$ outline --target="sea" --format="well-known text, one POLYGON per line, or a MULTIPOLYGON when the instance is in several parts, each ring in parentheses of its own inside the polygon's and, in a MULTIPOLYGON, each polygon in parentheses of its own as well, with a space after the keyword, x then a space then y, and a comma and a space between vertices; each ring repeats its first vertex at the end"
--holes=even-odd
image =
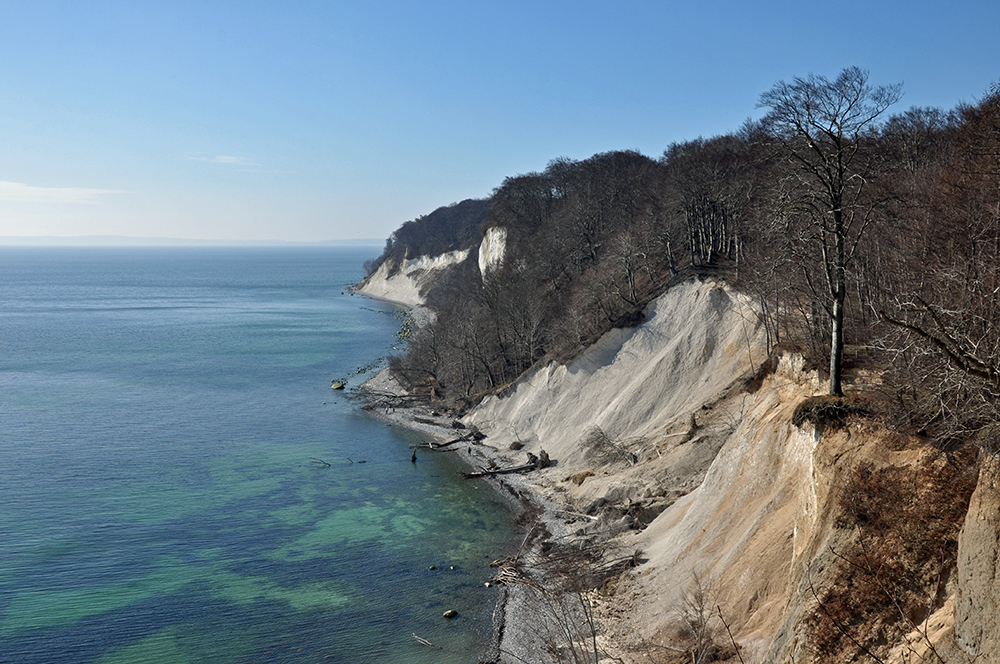
POLYGON ((135 664, 322 662, 475 663, 489 643, 496 589, 485 587, 495 560, 512 538, 511 513, 487 486, 461 478, 453 455, 423 453, 411 464, 411 449, 423 437, 366 413, 352 390, 400 346, 401 311, 393 306, 350 294, 377 247, 0 247, 0 663, 135 664), (330 381, 347 377, 349 390, 333 391, 330 381))

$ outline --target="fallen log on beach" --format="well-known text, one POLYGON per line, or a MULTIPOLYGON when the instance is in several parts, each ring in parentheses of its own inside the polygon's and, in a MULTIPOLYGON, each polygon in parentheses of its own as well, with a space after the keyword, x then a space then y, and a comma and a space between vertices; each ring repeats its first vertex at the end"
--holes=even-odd
POLYGON ((386 392, 364 388, 360 388, 356 396, 367 401, 363 408, 368 410, 387 407, 393 408, 398 407, 404 408, 424 405, 429 402, 429 396, 419 394, 386 392))
POLYGON ((487 477, 498 475, 530 471, 536 469, 536 465, 532 463, 519 466, 490 470, 485 470, 467 473, 462 471, 462 475, 467 479, 487 477))
POLYGON ((410 445, 409 449, 428 449, 432 451, 455 451, 451 449, 443 449, 462 442, 467 442, 471 439, 468 435, 463 437, 456 438, 440 443, 433 441, 428 441, 410 445))
POLYGON ((527 453, 527 463, 519 466, 489 470, 483 469, 479 471, 468 473, 463 472, 462 474, 466 479, 488 477, 498 475, 525 472, 549 467, 552 463, 550 457, 544 450, 540 450, 538 457, 531 453, 527 453))

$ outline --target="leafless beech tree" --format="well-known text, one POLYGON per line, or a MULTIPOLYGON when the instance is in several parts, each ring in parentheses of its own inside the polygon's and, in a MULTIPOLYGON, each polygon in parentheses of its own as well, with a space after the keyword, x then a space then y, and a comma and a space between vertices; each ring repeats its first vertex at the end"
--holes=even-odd
POLYGON ((834 80, 815 75, 779 82, 761 96, 758 105, 769 109, 762 122, 764 127, 790 161, 798 184, 793 219, 801 224, 794 230, 799 240, 819 257, 819 275, 815 275, 804 264, 803 271, 830 321, 830 395, 842 395, 841 377, 844 339, 844 312, 848 289, 847 273, 868 228, 875 218, 877 206, 867 195, 866 186, 880 159, 879 154, 867 147, 879 117, 900 98, 901 85, 870 87, 867 72, 856 67, 844 69, 834 80))
POLYGON ((712 265, 720 256, 738 261, 740 255, 741 237, 740 218, 753 189, 753 179, 750 172, 751 163, 746 153, 749 143, 736 136, 723 136, 708 140, 700 139, 671 145, 665 152, 662 160, 667 168, 671 206, 682 218, 692 265, 712 265))

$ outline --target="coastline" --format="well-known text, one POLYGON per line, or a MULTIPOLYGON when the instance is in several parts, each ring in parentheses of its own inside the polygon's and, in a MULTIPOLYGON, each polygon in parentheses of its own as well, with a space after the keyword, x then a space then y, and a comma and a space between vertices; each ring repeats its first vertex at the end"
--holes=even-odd
MULTIPOLYGON (((554 542, 562 542, 570 537, 567 521, 559 517, 565 506, 560 506, 551 481, 534 482, 528 473, 512 473, 467 479, 484 483, 509 506, 515 536, 494 564, 498 569, 491 582, 498 591, 494 606, 492 635, 484 653, 483 664, 500 664, 504 661, 533 661, 551 645, 546 635, 559 628, 542 624, 551 620, 539 606, 540 593, 551 592, 538 587, 534 577, 547 575, 543 567, 546 548, 554 542)), ((471 432, 476 429, 433 409, 427 399, 411 393, 392 377, 390 368, 386 367, 354 389, 365 400, 362 409, 389 424, 421 433, 429 439, 427 449, 414 448, 418 457, 428 454, 455 454, 461 463, 471 471, 492 470, 522 464, 513 457, 524 453, 499 448, 490 444, 488 438, 474 438, 471 432), (462 444, 451 444, 447 450, 430 448, 468 435, 462 444)), ((383 288, 377 295, 366 290, 364 282, 352 288, 352 293, 399 307, 407 313, 417 329, 434 320, 435 313, 406 289, 390 292, 383 288)), ((544 600, 565 606, 565 597, 546 596, 544 600)), ((576 591, 567 593, 575 603, 580 597, 576 591)))
MULTIPOLYGON (((775 513, 772 500, 795 498, 795 494, 772 495, 772 482, 747 483, 739 474, 757 465, 796 476, 788 453, 768 455, 775 445, 797 449, 799 434, 773 418, 771 398, 816 389, 815 381, 789 364, 765 391, 750 395, 742 388, 756 358, 764 357, 759 325, 748 329, 744 299, 715 282, 693 280, 678 285, 650 305, 643 325, 610 331, 567 366, 551 363, 536 367, 501 397, 488 397, 462 418, 464 427, 477 426, 490 435, 480 445, 463 445, 461 460, 476 467, 509 468, 522 464, 526 452, 556 460, 546 469, 490 478, 491 487, 521 504, 526 537, 513 563, 500 571, 510 584, 497 638, 505 661, 536 661, 558 643, 564 658, 587 661, 644 652, 652 642, 684 642, 675 632, 676 613, 691 585, 686 579, 714 568, 691 551, 709 549, 748 559, 741 571, 755 563, 759 545, 778 557, 786 553, 788 538, 767 538, 762 545, 747 541, 764 528, 795 532, 786 512, 775 513), (727 500, 735 500, 755 528, 746 531, 727 500), (762 457, 747 465, 742 458, 760 448, 762 457), (711 538, 702 537, 709 523, 711 538)), ((766 617, 765 629, 777 629, 778 610, 765 614, 741 600, 739 580, 718 585, 730 613, 744 621, 766 617)), ((412 417, 396 408, 397 424, 420 430, 425 420, 441 425, 437 435, 454 436, 450 420, 414 411, 412 417)), ((762 596, 777 597, 785 569, 776 565, 771 576, 754 577, 762 596)))
MULTIPOLYGON (((470 429, 455 427, 454 420, 435 411, 426 404, 417 402, 391 375, 389 368, 385 368, 355 389, 367 401, 361 408, 390 425, 399 426, 424 435, 429 439, 427 449, 414 448, 418 458, 430 454, 454 454, 468 470, 476 471, 510 465, 510 459, 485 441, 472 439, 470 429), (431 448, 431 444, 438 445, 453 441, 464 434, 469 435, 468 439, 445 450, 431 448)), ((542 542, 563 529, 556 517, 558 507, 522 474, 507 474, 465 480, 484 483, 508 505, 516 533, 504 551, 498 552, 501 562, 535 555, 542 542), (533 540, 526 551, 523 547, 534 534, 533 540), (544 531, 544 537, 536 537, 544 531)), ((515 584, 497 581, 495 573, 491 582, 498 592, 493 611, 492 635, 484 653, 483 662, 500 663, 504 654, 523 662, 544 647, 544 639, 524 618, 530 596, 515 584)))

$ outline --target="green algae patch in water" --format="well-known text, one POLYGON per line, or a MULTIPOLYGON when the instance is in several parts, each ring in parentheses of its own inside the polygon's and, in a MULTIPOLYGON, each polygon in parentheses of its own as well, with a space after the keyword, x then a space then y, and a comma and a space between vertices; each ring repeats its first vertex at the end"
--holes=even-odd
POLYGON ((310 611, 318 609, 336 609, 344 606, 350 601, 337 584, 326 582, 312 582, 289 587, 279 586, 265 577, 245 577, 226 572, 216 572, 211 578, 211 592, 230 601, 241 604, 250 604, 261 599, 288 604, 294 611, 310 611))
POLYGON ((151 663, 162 664, 195 664, 196 660, 188 656, 177 643, 175 630, 169 629, 145 638, 137 643, 100 658, 95 664, 147 664, 151 663))

